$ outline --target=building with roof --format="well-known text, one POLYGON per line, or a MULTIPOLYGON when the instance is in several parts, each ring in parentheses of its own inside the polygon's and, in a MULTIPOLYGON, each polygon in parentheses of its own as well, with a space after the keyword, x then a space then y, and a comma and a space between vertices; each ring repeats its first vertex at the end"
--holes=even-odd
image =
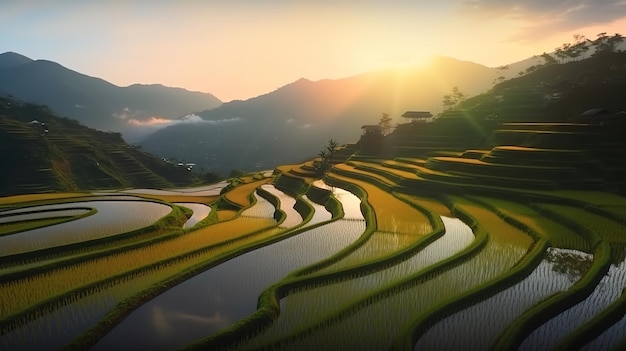
POLYGON ((407 111, 400 117, 403 117, 408 119, 411 121, 408 123, 425 123, 432 122, 433 120, 433 116, 430 112, 426 111, 407 111))

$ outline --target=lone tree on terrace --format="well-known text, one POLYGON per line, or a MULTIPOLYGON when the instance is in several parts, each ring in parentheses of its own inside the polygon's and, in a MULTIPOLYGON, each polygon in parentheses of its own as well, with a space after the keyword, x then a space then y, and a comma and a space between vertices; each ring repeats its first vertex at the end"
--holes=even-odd
POLYGON ((339 145, 338 142, 331 138, 328 142, 326 146, 318 154, 320 160, 315 162, 315 167, 316 173, 320 176, 322 176, 328 172, 332 166, 332 159, 335 154, 336 149, 339 145))
POLYGON ((392 126, 392 118, 386 113, 382 113, 381 119, 380 120, 378 124, 381 128, 383 135, 386 135, 391 130, 392 126))

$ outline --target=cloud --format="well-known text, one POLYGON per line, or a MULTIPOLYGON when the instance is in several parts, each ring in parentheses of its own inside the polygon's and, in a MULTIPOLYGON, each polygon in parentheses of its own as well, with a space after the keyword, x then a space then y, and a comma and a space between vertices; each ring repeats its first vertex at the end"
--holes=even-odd
POLYGON ((502 17, 520 21, 526 23, 512 39, 522 41, 540 37, 557 32, 568 32, 596 25, 609 23, 626 17, 626 1, 622 0, 528 0, 524 1, 500 0, 464 0, 462 4, 462 13, 481 19, 493 19, 502 17))
POLYGON ((214 124, 219 124, 232 123, 240 121, 242 119, 239 117, 231 117, 233 118, 229 118, 214 120, 201 120, 205 123, 214 124))
POLYGON ((127 123, 134 126, 149 127, 164 127, 181 124, 211 124, 215 125, 219 124, 236 122, 240 120, 240 117, 229 118, 216 120, 206 120, 199 116, 194 114, 189 114, 178 120, 170 119, 161 117, 153 116, 147 119, 128 118, 127 123))
POLYGON ((153 116, 148 119, 144 120, 137 119, 131 118, 127 120, 127 123, 134 126, 165 126, 170 125, 174 122, 173 120, 159 117, 155 117, 153 116))
POLYGON ((116 113, 113 113, 112 116, 116 118, 125 120, 132 119, 140 115, 139 111, 131 111, 127 106, 120 111, 116 113))

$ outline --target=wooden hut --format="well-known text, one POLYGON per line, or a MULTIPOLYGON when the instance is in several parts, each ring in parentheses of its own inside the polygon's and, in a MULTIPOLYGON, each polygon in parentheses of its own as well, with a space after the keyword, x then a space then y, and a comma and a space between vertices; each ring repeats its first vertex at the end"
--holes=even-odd
POLYGON ((433 118, 433 116, 430 112, 426 111, 407 111, 400 117, 403 117, 408 119, 411 121, 408 123, 425 123, 432 122, 433 118))

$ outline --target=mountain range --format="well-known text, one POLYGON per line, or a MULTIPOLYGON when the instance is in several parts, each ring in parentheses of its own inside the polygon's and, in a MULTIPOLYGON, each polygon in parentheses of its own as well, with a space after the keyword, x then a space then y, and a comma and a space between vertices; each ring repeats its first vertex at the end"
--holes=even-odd
POLYGON ((408 110, 423 110, 435 112, 441 110, 442 97, 456 86, 468 96, 484 92, 492 86, 496 70, 477 64, 444 57, 433 60, 429 66, 399 71, 393 70, 374 72, 341 79, 312 81, 303 78, 269 93, 243 101, 227 102, 216 108, 200 112, 195 123, 181 123, 156 131, 139 143, 148 151, 167 157, 179 157, 205 168, 223 173, 233 169, 253 170, 271 168, 279 164, 292 163, 315 155, 328 139, 334 139, 342 143, 354 142, 360 137, 362 124, 377 124, 383 112, 389 114, 396 123, 402 123, 400 115, 408 110))
POLYGON ((162 157, 173 158, 197 164, 198 170, 213 171, 225 174, 234 169, 250 170, 271 168, 279 164, 290 163, 313 156, 331 138, 343 143, 356 141, 361 133, 360 127, 365 124, 376 124, 383 113, 390 114, 396 123, 402 123, 400 115, 407 110, 423 110, 435 113, 441 110, 443 96, 456 87, 468 97, 489 90, 500 71, 494 68, 446 57, 435 58, 428 65, 401 70, 383 70, 340 79, 328 79, 313 81, 303 78, 263 95, 243 101, 239 100, 223 103, 212 95, 156 85, 132 85, 128 87, 119 87, 101 79, 87 76, 47 60, 36 60, 14 53, 0 54, 0 92, 25 101, 46 105, 57 114, 74 119, 87 126, 106 131, 121 132, 127 141, 139 143, 144 149, 162 157), (172 121, 164 124, 151 122, 164 120, 172 121))
POLYGON ((74 119, 85 125, 99 130, 121 132, 128 138, 137 139, 141 133, 141 129, 136 126, 137 122, 148 120, 154 117, 165 119, 179 119, 190 113, 219 106, 222 102, 211 94, 189 91, 179 88, 172 88, 159 85, 141 85, 137 84, 126 87, 120 87, 99 78, 91 77, 74 71, 54 62, 45 60, 33 60, 17 53, 7 52, 0 55, 0 93, 25 101, 45 105, 58 114, 74 119))

